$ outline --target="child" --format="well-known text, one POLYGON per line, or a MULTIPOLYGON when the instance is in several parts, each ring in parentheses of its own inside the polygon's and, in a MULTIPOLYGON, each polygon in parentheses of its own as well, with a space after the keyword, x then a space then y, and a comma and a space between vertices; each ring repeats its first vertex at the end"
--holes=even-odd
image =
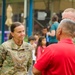
POLYGON ((46 48, 46 40, 45 36, 41 36, 38 41, 37 47, 36 50, 36 60, 38 60, 41 55, 44 51, 44 48, 46 48))
POLYGON ((37 45, 39 37, 40 37, 40 34, 38 33, 34 33, 34 35, 32 36, 34 36, 36 40, 35 41, 36 46, 37 45))
POLYGON ((36 59, 35 52, 36 47, 35 40, 36 40, 34 36, 30 36, 28 39, 29 43, 31 44, 33 48, 32 52, 33 64, 34 64, 36 59))
POLYGON ((42 36, 45 36, 46 38, 46 46, 48 46, 50 41, 50 36, 47 35, 47 31, 48 33, 50 26, 49 28, 47 27, 43 27, 42 30, 42 36))
MULTIPOLYGON (((34 36, 30 36, 28 39, 28 42, 32 45, 33 49, 32 52, 32 56, 33 64, 32 65, 34 64, 36 59, 35 53, 36 43, 35 45, 35 40, 36 40, 34 36)), ((28 74, 26 75, 33 75, 32 70, 32 66, 29 68, 28 74)))

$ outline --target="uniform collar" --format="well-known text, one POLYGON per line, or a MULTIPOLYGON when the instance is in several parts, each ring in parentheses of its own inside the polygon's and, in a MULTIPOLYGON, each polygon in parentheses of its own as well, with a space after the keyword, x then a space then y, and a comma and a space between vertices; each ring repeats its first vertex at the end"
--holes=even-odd
POLYGON ((11 45, 12 49, 18 49, 18 50, 26 48, 24 47, 25 45, 24 44, 24 40, 23 43, 21 46, 19 46, 16 44, 15 43, 13 39, 11 39, 12 43, 11 45))

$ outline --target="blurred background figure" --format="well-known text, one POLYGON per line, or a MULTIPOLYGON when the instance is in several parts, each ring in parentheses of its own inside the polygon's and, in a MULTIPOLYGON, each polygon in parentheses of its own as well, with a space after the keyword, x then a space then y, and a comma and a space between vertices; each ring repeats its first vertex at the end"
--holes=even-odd
POLYGON ((37 61, 44 51, 44 50, 46 47, 46 40, 45 36, 40 36, 40 37, 37 44, 36 51, 35 56, 36 54, 36 61, 37 61))
POLYGON ((47 47, 50 43, 49 44, 50 39, 48 35, 47 36, 47 32, 50 30, 46 27, 44 27, 43 26, 41 35, 44 36, 45 36, 46 40, 46 45, 47 47))
POLYGON ((41 35, 42 33, 42 36, 46 36, 47 30, 48 32, 47 27, 43 27, 41 31, 42 31, 41 35))
MULTIPOLYGON (((73 8, 68 8, 64 10, 62 14, 62 19, 69 19, 74 21, 75 23, 75 9, 73 8)), ((75 38, 74 36, 73 41, 75 44, 75 38)))
POLYGON ((56 38, 56 31, 58 27, 59 23, 58 22, 58 17, 55 13, 52 17, 52 24, 50 28, 50 31, 46 34, 50 36, 50 44, 57 43, 58 41, 56 38))
POLYGON ((36 32, 38 33, 34 33, 33 36, 34 36, 36 40, 35 41, 36 46, 37 45, 39 37, 40 37, 40 33, 36 32))
POLYGON ((30 67, 27 75, 33 75, 32 72, 32 67, 35 62, 36 58, 35 53, 36 46, 35 41, 36 40, 34 36, 30 36, 28 39, 28 41, 32 46, 33 47, 32 52, 32 57, 33 63, 31 67, 30 67))
POLYGON ((75 21, 75 9, 73 8, 68 8, 64 10, 62 14, 62 19, 70 19, 74 21, 75 21))
POLYGON ((36 40, 34 36, 31 36, 28 38, 28 42, 32 45, 33 49, 32 52, 33 64, 35 63, 36 58, 35 54, 36 46, 35 42, 36 40))

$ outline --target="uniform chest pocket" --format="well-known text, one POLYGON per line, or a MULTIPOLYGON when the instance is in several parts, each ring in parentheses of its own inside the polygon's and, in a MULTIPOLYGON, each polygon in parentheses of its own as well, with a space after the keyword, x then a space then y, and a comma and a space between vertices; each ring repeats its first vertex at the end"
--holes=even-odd
POLYGON ((8 56, 10 54, 11 57, 15 65, 16 64, 23 64, 26 58, 25 51, 23 50, 8 50, 8 56))

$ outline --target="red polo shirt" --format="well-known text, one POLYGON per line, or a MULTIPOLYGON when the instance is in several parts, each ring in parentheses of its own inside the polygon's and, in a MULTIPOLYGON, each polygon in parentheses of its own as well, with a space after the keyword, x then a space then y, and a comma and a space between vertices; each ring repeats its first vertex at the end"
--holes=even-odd
POLYGON ((35 64, 34 67, 40 71, 44 73, 41 75, 75 75, 75 45, 73 44, 71 39, 65 39, 63 40, 62 40, 56 44, 53 44, 47 47, 40 58, 35 64))

